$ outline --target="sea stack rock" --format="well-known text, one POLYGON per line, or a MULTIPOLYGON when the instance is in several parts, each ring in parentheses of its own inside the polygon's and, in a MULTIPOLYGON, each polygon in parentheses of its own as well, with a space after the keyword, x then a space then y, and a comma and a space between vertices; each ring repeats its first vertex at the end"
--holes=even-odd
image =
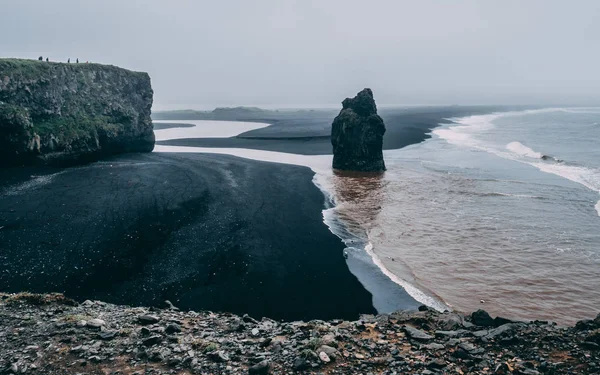
POLYGON ((155 140, 150 116, 153 99, 153 92, 148 74, 100 64, 71 64, 15 59, 0 59, 0 165, 17 165, 41 163, 71 164, 94 160, 107 155, 126 152, 149 152, 153 150, 155 140))
POLYGON ((332 124, 331 140, 333 147, 333 168, 338 170, 372 172, 385 171, 382 149, 383 136, 386 130, 382 118, 378 115, 376 106, 371 89, 365 88, 353 98, 346 98, 342 103, 343 107, 339 114, 334 120, 332 124))

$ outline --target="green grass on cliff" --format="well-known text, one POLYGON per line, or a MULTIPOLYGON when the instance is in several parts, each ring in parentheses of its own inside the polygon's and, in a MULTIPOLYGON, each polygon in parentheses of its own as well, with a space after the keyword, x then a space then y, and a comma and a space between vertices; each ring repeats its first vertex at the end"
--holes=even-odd
MULTIPOLYGON (((74 141, 81 140, 85 142, 98 138, 99 134, 116 134, 123 125, 131 124, 134 115, 122 114, 101 115, 105 110, 103 102, 91 100, 77 93, 73 94, 66 90, 63 94, 64 102, 61 106, 62 115, 46 115, 39 111, 32 113, 19 106, 10 104, 0 105, 0 119, 25 119, 18 124, 23 123, 30 117, 31 130, 44 139, 52 134, 62 144, 70 144, 74 141)), ((134 72, 111 65, 106 65, 90 63, 62 63, 23 59, 5 58, 0 58, 0 87, 5 77, 18 82, 25 82, 30 86, 45 89, 54 76, 66 74, 75 78, 81 87, 92 87, 96 83, 92 82, 95 72, 102 72, 113 73, 117 77, 121 77, 124 73, 128 76, 148 76, 142 72, 134 72)), ((11 99, 11 91, 0 92, 0 104, 5 96, 8 103, 11 99)))
POLYGON ((39 78, 41 74, 46 73, 54 69, 61 68, 72 69, 70 70, 77 71, 96 70, 100 68, 106 71, 107 70, 124 70, 133 74, 145 75, 147 73, 132 71, 112 65, 107 65, 95 63, 76 63, 50 62, 28 59, 6 58, 0 58, 0 80, 5 76, 9 75, 15 77, 39 78))

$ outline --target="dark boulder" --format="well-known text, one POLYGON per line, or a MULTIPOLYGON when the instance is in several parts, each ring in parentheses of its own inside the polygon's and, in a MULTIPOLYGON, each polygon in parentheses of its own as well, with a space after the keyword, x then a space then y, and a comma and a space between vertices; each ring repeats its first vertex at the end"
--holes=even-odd
POLYGON ((485 310, 479 309, 471 314, 472 323, 478 326, 487 327, 495 326, 495 324, 494 320, 485 310))
POLYGON ((378 115, 376 106, 371 89, 365 88, 353 98, 347 98, 342 102, 343 108, 332 124, 331 140, 333 148, 333 168, 339 170, 373 172, 385 171, 385 166, 382 151, 383 136, 386 130, 382 118, 378 115))

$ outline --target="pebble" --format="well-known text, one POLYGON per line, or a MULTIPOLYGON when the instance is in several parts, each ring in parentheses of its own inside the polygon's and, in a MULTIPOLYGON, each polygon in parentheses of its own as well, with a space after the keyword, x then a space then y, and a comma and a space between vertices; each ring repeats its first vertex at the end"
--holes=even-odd
POLYGON ((428 341, 433 339, 433 336, 430 335, 421 330, 415 328, 410 326, 404 326, 403 329, 409 337, 417 340, 424 341, 428 341))
POLYGON ((86 322, 86 326, 91 328, 98 329, 106 325, 105 321, 101 319, 92 319, 86 322))
POLYGON ((158 317, 154 315, 144 314, 137 317, 139 323, 143 325, 146 325, 158 323, 160 321, 159 317, 158 317))
POLYGON ((173 323, 169 323, 164 331, 168 334, 178 333, 182 331, 181 326, 178 326, 180 325, 173 323))
POLYGON ((152 346, 157 344, 161 342, 162 341, 162 337, 159 335, 154 335, 147 338, 142 341, 143 345, 148 346, 152 346))
POLYGON ((268 360, 264 360, 250 367, 248 373, 251 375, 264 375, 269 374, 270 367, 270 363, 268 360))
POLYGON ((320 351, 318 355, 320 360, 325 363, 329 363, 331 360, 329 356, 324 351, 320 351))

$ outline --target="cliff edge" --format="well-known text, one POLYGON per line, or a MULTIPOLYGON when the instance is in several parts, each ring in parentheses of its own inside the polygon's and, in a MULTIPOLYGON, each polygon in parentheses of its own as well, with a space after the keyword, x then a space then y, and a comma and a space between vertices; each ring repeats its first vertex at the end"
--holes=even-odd
POLYGON ((343 107, 339 114, 332 123, 331 140, 333 148, 333 168, 338 170, 372 172, 386 171, 382 152, 383 136, 386 130, 382 118, 378 115, 376 106, 371 89, 365 88, 353 98, 346 98, 342 103, 343 107))
POLYGON ((151 152, 154 147, 153 127, 150 116, 153 98, 153 92, 148 74, 100 64, 71 64, 15 59, 0 59, 0 165, 14 165, 40 163, 74 163, 97 159, 106 155, 128 152, 151 152))

